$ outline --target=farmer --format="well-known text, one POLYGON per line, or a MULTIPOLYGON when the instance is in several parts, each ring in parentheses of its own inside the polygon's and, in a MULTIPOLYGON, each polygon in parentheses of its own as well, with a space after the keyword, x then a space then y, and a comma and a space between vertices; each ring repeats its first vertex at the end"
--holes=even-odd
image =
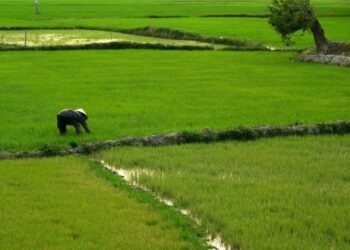
POLYGON ((63 135, 67 133, 66 126, 68 125, 72 125, 75 127, 76 131, 77 134, 81 134, 81 131, 80 124, 83 126, 87 133, 91 132, 86 122, 87 121, 88 117, 86 113, 83 109, 72 110, 67 109, 60 111, 57 115, 57 126, 61 135, 63 135))

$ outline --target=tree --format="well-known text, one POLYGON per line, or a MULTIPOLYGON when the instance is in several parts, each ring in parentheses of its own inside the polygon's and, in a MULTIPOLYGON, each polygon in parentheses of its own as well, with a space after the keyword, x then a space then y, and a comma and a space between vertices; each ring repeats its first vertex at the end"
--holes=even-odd
POLYGON ((273 0, 272 4, 273 5, 269 6, 270 14, 269 22, 274 28, 282 36, 282 40, 288 45, 290 44, 292 35, 299 30, 307 31, 311 31, 313 35, 316 46, 317 51, 323 53, 327 53, 330 44, 326 38, 322 27, 316 16, 312 7, 310 4, 310 0, 273 0))

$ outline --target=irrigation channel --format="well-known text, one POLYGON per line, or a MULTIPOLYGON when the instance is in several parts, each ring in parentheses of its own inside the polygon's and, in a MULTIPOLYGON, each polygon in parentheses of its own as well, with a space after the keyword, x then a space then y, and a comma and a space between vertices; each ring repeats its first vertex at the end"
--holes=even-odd
MULTIPOLYGON (((139 177, 142 175, 147 175, 152 176, 154 173, 151 171, 143 170, 145 169, 128 170, 120 168, 116 168, 115 166, 109 164, 103 160, 99 161, 100 160, 90 159, 95 162, 99 162, 105 169, 117 175, 126 181, 127 184, 131 186, 136 187, 143 190, 143 191, 151 193, 156 199, 167 206, 176 208, 179 212, 185 216, 189 216, 193 222, 194 221, 198 226, 202 225, 200 219, 193 216, 193 213, 187 209, 182 208, 178 209, 174 206, 174 202, 169 199, 161 197, 153 192, 149 189, 138 182, 139 177)), ((207 243, 210 247, 219 250, 231 250, 230 246, 224 243, 223 239, 219 235, 213 236, 208 234, 206 237, 207 243)))

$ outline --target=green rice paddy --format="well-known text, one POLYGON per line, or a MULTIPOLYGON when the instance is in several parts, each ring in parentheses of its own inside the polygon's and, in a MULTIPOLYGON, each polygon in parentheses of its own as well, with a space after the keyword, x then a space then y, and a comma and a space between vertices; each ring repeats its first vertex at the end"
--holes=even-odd
MULTIPOLYGON (((203 36, 223 37, 228 38, 245 40, 253 42, 258 42, 268 46, 280 48, 287 47, 282 42, 278 34, 269 26, 266 18, 201 18, 195 17, 193 18, 115 18, 69 19, 37 21, 0 19, 0 26, 28 27, 37 28, 43 27, 46 28, 72 28, 81 26, 86 27, 104 29, 114 29, 119 30, 126 29, 130 29, 148 26, 168 28, 197 33, 203 36)), ((350 41, 350 25, 339 25, 343 23, 350 24, 350 17, 322 17, 320 20, 325 29, 326 35, 329 39, 336 41, 350 41)), ((313 39, 311 33, 307 32, 305 33, 299 32, 292 39, 294 43, 290 47, 304 48, 313 47, 313 39)), ((83 36, 101 37, 102 34, 104 39, 109 39, 112 35, 95 31, 96 33, 91 32, 89 35, 85 34, 83 36)), ((75 37, 85 31, 75 31, 75 37)), ((23 41, 23 31, 19 31, 21 40, 23 41)), ((64 36, 71 35, 70 31, 66 31, 64 36)), ((133 37, 133 39, 145 39, 141 38, 133 37)))
MULTIPOLYGON (((155 148, 118 148, 88 156, 0 161, 0 249, 206 249, 205 236, 220 236, 224 244, 232 249, 349 249, 350 173, 350 136, 336 136, 275 138, 241 143, 235 142, 183 145, 155 148), (108 172, 90 158, 102 159, 118 168, 139 175, 133 180, 152 191, 143 191, 128 184, 118 176, 108 172), (170 208, 158 201, 156 195, 172 200, 176 207, 170 208), (180 209, 188 209, 190 216, 180 215, 180 209)), ((223 129, 241 126, 274 125, 350 120, 350 68, 299 62, 297 52, 206 51, 133 50, 27 51, 0 52, 0 157, 3 152, 27 152, 49 147, 64 147, 82 143, 187 130, 223 129), (92 133, 77 136, 70 127, 67 136, 59 137, 56 125, 56 113, 65 108, 85 108, 92 133)), ((34 1, 16 0, 2 0, 0 4, 0 46, 12 44, 30 47, 116 42, 151 43, 180 46, 209 46, 205 43, 124 34, 124 30, 149 26, 173 29, 199 34, 204 37, 227 38, 256 43, 272 48, 286 48, 277 33, 268 25, 267 6, 271 0, 203 0, 193 1, 171 0, 40 0, 40 15, 34 15, 34 1)), ((332 41, 350 42, 350 2, 346 0, 311 0, 327 36, 332 41)), ((293 48, 314 48, 312 34, 298 32, 293 39, 293 48)), ((210 44, 218 50, 224 47, 210 44)))
MULTIPOLYGON (((36 18, 60 18, 83 17, 132 17, 157 16, 190 16, 213 15, 238 14, 268 14, 267 6, 271 2, 268 0, 244 0, 246 1, 232 0, 217 1, 209 0, 190 1, 172 0, 103 0, 99 1, 93 0, 88 0, 84 1, 78 0, 52 0, 40 1, 40 11, 41 13, 39 17, 35 17, 34 5, 34 1, 30 2, 23 0, 3 0, 0 12, 0 16, 7 18, 19 18, 23 19, 36 18)), ((349 15, 350 6, 348 0, 313 0, 310 2, 314 5, 318 15, 328 16, 349 15)))
POLYGON ((5 52, 0 54, 1 66, 0 102, 2 122, 0 126, 0 149, 13 151, 39 148, 45 144, 64 146, 71 142, 96 141, 119 138, 130 135, 147 135, 156 133, 186 130, 200 130, 206 127, 221 129, 239 126, 251 126, 267 124, 275 125, 290 124, 297 122, 312 123, 348 118, 350 104, 349 89, 350 72, 348 68, 313 64, 302 64, 296 61, 294 53, 196 51, 198 52, 170 51, 157 52, 150 50, 123 50, 113 51, 5 52), (92 133, 78 138, 71 129, 67 137, 59 137, 56 125, 56 113, 65 108, 79 108, 84 107, 90 116, 89 123, 92 133))
POLYGON ((204 227, 212 233, 221 235, 224 241, 236 249, 348 249, 350 237, 347 232, 350 225, 348 213, 350 209, 350 173, 349 169, 350 157, 350 136, 324 136, 318 137, 264 139, 256 142, 185 145, 155 148, 121 148, 101 153, 97 156, 118 168, 140 172, 136 181, 164 197, 173 201, 177 207, 189 210, 192 215, 200 219, 204 227))
POLYGON ((0 192, 1 196, 0 209, 0 219, 2 225, 0 229, 0 241, 1 249, 127 249, 203 249, 202 243, 198 239, 193 232, 186 228, 187 221, 160 205, 149 201, 153 198, 145 193, 136 194, 119 179, 107 174, 98 166, 83 159, 71 157, 67 158, 37 159, 10 161, 0 161, 0 192))

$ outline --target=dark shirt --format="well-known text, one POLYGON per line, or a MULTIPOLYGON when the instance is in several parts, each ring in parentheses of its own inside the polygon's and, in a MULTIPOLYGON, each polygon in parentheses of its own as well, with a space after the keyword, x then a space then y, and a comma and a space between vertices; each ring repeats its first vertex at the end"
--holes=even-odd
POLYGON ((86 121, 88 117, 81 113, 73 110, 65 109, 67 110, 63 110, 58 113, 58 116, 63 117, 64 117, 67 122, 67 124, 73 125, 76 122, 80 123, 84 128, 87 131, 85 132, 90 132, 90 130, 86 122, 86 121))

